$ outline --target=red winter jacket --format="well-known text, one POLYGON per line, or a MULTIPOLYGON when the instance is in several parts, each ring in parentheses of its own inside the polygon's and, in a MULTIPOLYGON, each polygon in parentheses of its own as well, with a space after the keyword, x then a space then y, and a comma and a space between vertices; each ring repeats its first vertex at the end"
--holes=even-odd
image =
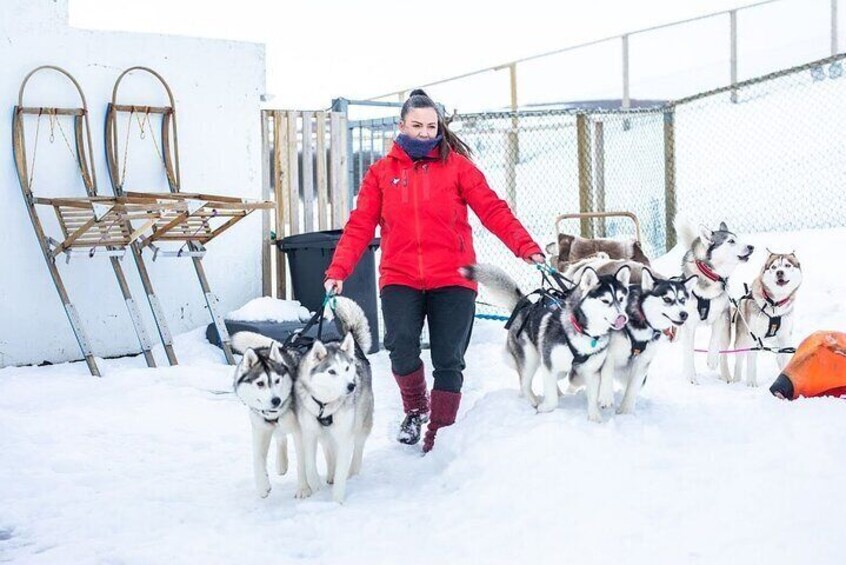
POLYGON ((476 290, 476 284, 463 278, 457 271, 460 266, 476 263, 467 206, 473 209, 485 227, 497 236, 518 257, 525 258, 542 251, 512 213, 508 206, 488 185, 484 176, 470 160, 451 150, 445 162, 438 158, 437 146, 425 159, 414 162, 398 144, 394 144, 389 154, 372 165, 362 182, 356 208, 350 216, 326 274, 327 278, 343 280, 349 276, 373 236, 377 224, 381 226, 380 287, 396 284, 423 290, 449 286, 461 286, 476 290))

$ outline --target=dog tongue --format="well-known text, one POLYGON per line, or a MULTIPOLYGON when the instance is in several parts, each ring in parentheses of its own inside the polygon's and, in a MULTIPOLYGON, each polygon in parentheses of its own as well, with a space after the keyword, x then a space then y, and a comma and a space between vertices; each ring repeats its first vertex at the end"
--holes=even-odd
POLYGON ((621 314, 615 320, 613 326, 615 330, 620 330, 624 327, 627 322, 627 318, 625 315, 621 314))

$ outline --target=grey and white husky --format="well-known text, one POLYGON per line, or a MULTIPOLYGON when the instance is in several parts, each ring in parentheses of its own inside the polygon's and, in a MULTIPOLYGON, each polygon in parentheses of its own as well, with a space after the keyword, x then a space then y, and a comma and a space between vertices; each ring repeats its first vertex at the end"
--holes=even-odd
POLYGON ((647 268, 642 267, 640 281, 632 280, 626 309, 628 321, 623 331, 612 331, 610 338, 606 359, 602 366, 599 399, 599 408, 608 408, 614 404, 613 386, 616 379, 625 386, 624 396, 617 410, 618 415, 633 413, 637 396, 647 377, 648 370, 659 348, 659 344, 673 339, 677 328, 681 327, 688 318, 688 303, 690 299, 690 291, 696 282, 698 276, 692 275, 685 279, 678 277, 668 279, 657 277, 647 268))
POLYGON ((296 360, 282 349, 279 344, 263 336, 249 332, 239 332, 233 336, 233 348, 239 352, 243 352, 243 356, 235 371, 234 380, 234 390, 238 398, 249 408, 253 443, 253 466, 256 490, 262 498, 269 494, 271 487, 267 471, 267 457, 272 436, 276 438, 276 464, 278 474, 283 475, 288 470, 287 434, 291 434, 294 440, 298 466, 298 488, 296 496, 301 498, 311 494, 306 478, 299 428, 293 406, 293 385, 296 368, 296 360))
MULTIPOLYGON (((597 403, 599 384, 599 370, 605 358, 611 328, 622 329, 627 321, 625 310, 631 268, 624 266, 613 275, 600 276, 591 268, 584 269, 575 286, 569 290, 563 302, 542 302, 524 307, 515 313, 507 336, 506 351, 519 375, 522 394, 541 412, 553 411, 558 405, 558 379, 568 377, 572 386, 586 385, 588 418, 593 421, 602 420, 597 403), (543 368, 543 398, 540 403, 532 389, 533 377, 539 366, 543 368)), ((521 301, 523 294, 514 281, 501 268, 481 264, 462 268, 461 272, 465 277, 477 281, 490 290, 496 301, 513 311, 521 301)))
POLYGON ((691 291, 694 299, 690 301, 691 316, 682 330, 683 356, 683 374, 692 384, 698 384, 694 363, 695 331, 700 324, 712 328, 707 359, 707 366, 713 370, 719 365, 722 379, 729 383, 730 379, 727 358, 718 352, 728 347, 731 335, 730 302, 728 291, 728 279, 738 265, 748 261, 755 248, 743 242, 741 238, 729 230, 725 222, 720 223, 719 229, 713 231, 702 225, 698 237, 690 224, 677 218, 675 225, 678 240, 687 250, 682 260, 682 273, 685 278, 698 274, 698 280, 691 291))
MULTIPOLYGON (((791 340, 794 321, 794 308, 796 295, 803 278, 800 264, 795 254, 777 254, 770 252, 760 273, 753 282, 749 294, 739 301, 737 316, 735 323, 735 349, 744 349, 757 344, 756 338, 760 338, 762 344, 769 346, 775 345, 780 348, 788 346, 791 340)), ((756 359, 758 354, 754 351, 736 353, 733 382, 740 382, 742 375, 744 361, 747 366, 747 386, 757 387, 756 359)), ((777 358, 778 368, 783 369, 789 359, 790 354, 778 353, 777 358)))
POLYGON ((337 296, 334 314, 340 320, 342 332, 345 336, 341 342, 329 343, 315 341, 301 359, 294 387, 296 399, 295 408, 302 435, 306 478, 313 492, 322 486, 316 465, 317 442, 322 443, 327 465, 327 482, 333 485, 333 499, 339 503, 344 502, 347 478, 360 472, 364 445, 372 429, 374 403, 370 365, 363 353, 370 349, 370 330, 365 314, 354 301, 337 296))

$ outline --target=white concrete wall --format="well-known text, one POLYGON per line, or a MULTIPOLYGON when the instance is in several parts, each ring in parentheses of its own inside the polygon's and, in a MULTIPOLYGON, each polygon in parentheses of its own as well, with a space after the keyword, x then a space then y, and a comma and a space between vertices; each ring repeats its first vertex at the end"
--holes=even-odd
MULTIPOLYGON (((0 13, 0 105, 5 109, 0 124, 0 366, 81 359, 81 355, 34 235, 15 172, 11 143, 11 117, 22 78, 37 65, 52 64, 65 68, 79 81, 87 98, 99 192, 111 196, 103 139, 105 111, 116 79, 127 66, 142 65, 156 69, 169 83, 176 99, 183 191, 260 198, 261 174, 260 96, 266 91, 264 45, 182 37, 75 29, 68 27, 68 0, 1 0, 0 13)), ((68 291, 79 312, 97 357, 116 356, 140 350, 108 258, 75 258, 68 265, 61 259, 58 266, 68 291)), ((261 294, 260 213, 255 213, 210 243, 204 263, 212 290, 219 296, 224 313, 261 294)), ((148 259, 150 274, 174 335, 210 322, 191 260, 160 259, 155 263, 148 259)), ((76 167, 57 129, 51 145, 47 121, 42 121, 34 178, 34 193, 44 196, 85 195, 76 167)), ((132 190, 168 190, 162 167, 149 139, 141 141, 136 127, 131 141, 125 188, 132 190)), ((25 94, 24 105, 79 106, 72 84, 44 71, 32 78, 25 94)), ((123 81, 119 95, 124 103, 165 103, 164 92, 146 76, 133 74, 123 81)), ((122 264, 152 340, 158 344, 158 335, 131 254, 127 254, 122 264)), ((30 148, 34 140, 35 120, 26 122, 30 148)), ((54 220, 44 222, 55 238, 61 238, 54 220)), ((43 220, 52 218, 52 209, 41 209, 43 220)), ((72 135, 71 123, 64 123, 66 133, 72 135)))

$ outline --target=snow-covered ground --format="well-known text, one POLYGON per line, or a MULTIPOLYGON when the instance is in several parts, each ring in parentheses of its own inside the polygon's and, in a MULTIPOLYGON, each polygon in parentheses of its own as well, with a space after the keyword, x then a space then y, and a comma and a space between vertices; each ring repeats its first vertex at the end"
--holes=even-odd
MULTIPOLYGON (((692 386, 680 378, 680 351, 671 345, 657 361, 632 417, 606 413, 602 424, 587 422, 583 392, 563 397, 557 411, 539 416, 517 394, 516 377, 502 360, 503 329, 500 322, 478 321, 468 356, 463 402, 456 425, 441 431, 434 451, 426 456, 393 440, 402 410, 385 352, 372 356, 376 402, 375 429, 366 447, 363 474, 350 480, 346 504, 338 507, 325 489, 306 501, 294 500, 295 477, 272 477, 273 490, 267 499, 256 498, 252 482, 250 429, 246 410, 230 392, 232 368, 223 364, 222 352, 204 341, 204 327, 176 337, 181 366, 147 369, 140 358, 102 360, 103 379, 89 377, 84 363, 0 369, 0 561, 27 563, 426 563, 744 563, 844 563, 843 519, 846 514, 846 403, 836 398, 779 401, 766 391, 777 370, 773 359, 761 359, 758 389, 722 383, 699 362, 703 385, 692 386)), ((846 229, 754 236, 757 252, 733 283, 750 280, 764 258, 763 247, 797 252, 804 267, 805 283, 800 291, 796 340, 817 329, 846 329, 846 269, 838 259, 846 242, 846 229)), ((670 275, 677 264, 677 252, 658 261, 658 269, 670 275)))

